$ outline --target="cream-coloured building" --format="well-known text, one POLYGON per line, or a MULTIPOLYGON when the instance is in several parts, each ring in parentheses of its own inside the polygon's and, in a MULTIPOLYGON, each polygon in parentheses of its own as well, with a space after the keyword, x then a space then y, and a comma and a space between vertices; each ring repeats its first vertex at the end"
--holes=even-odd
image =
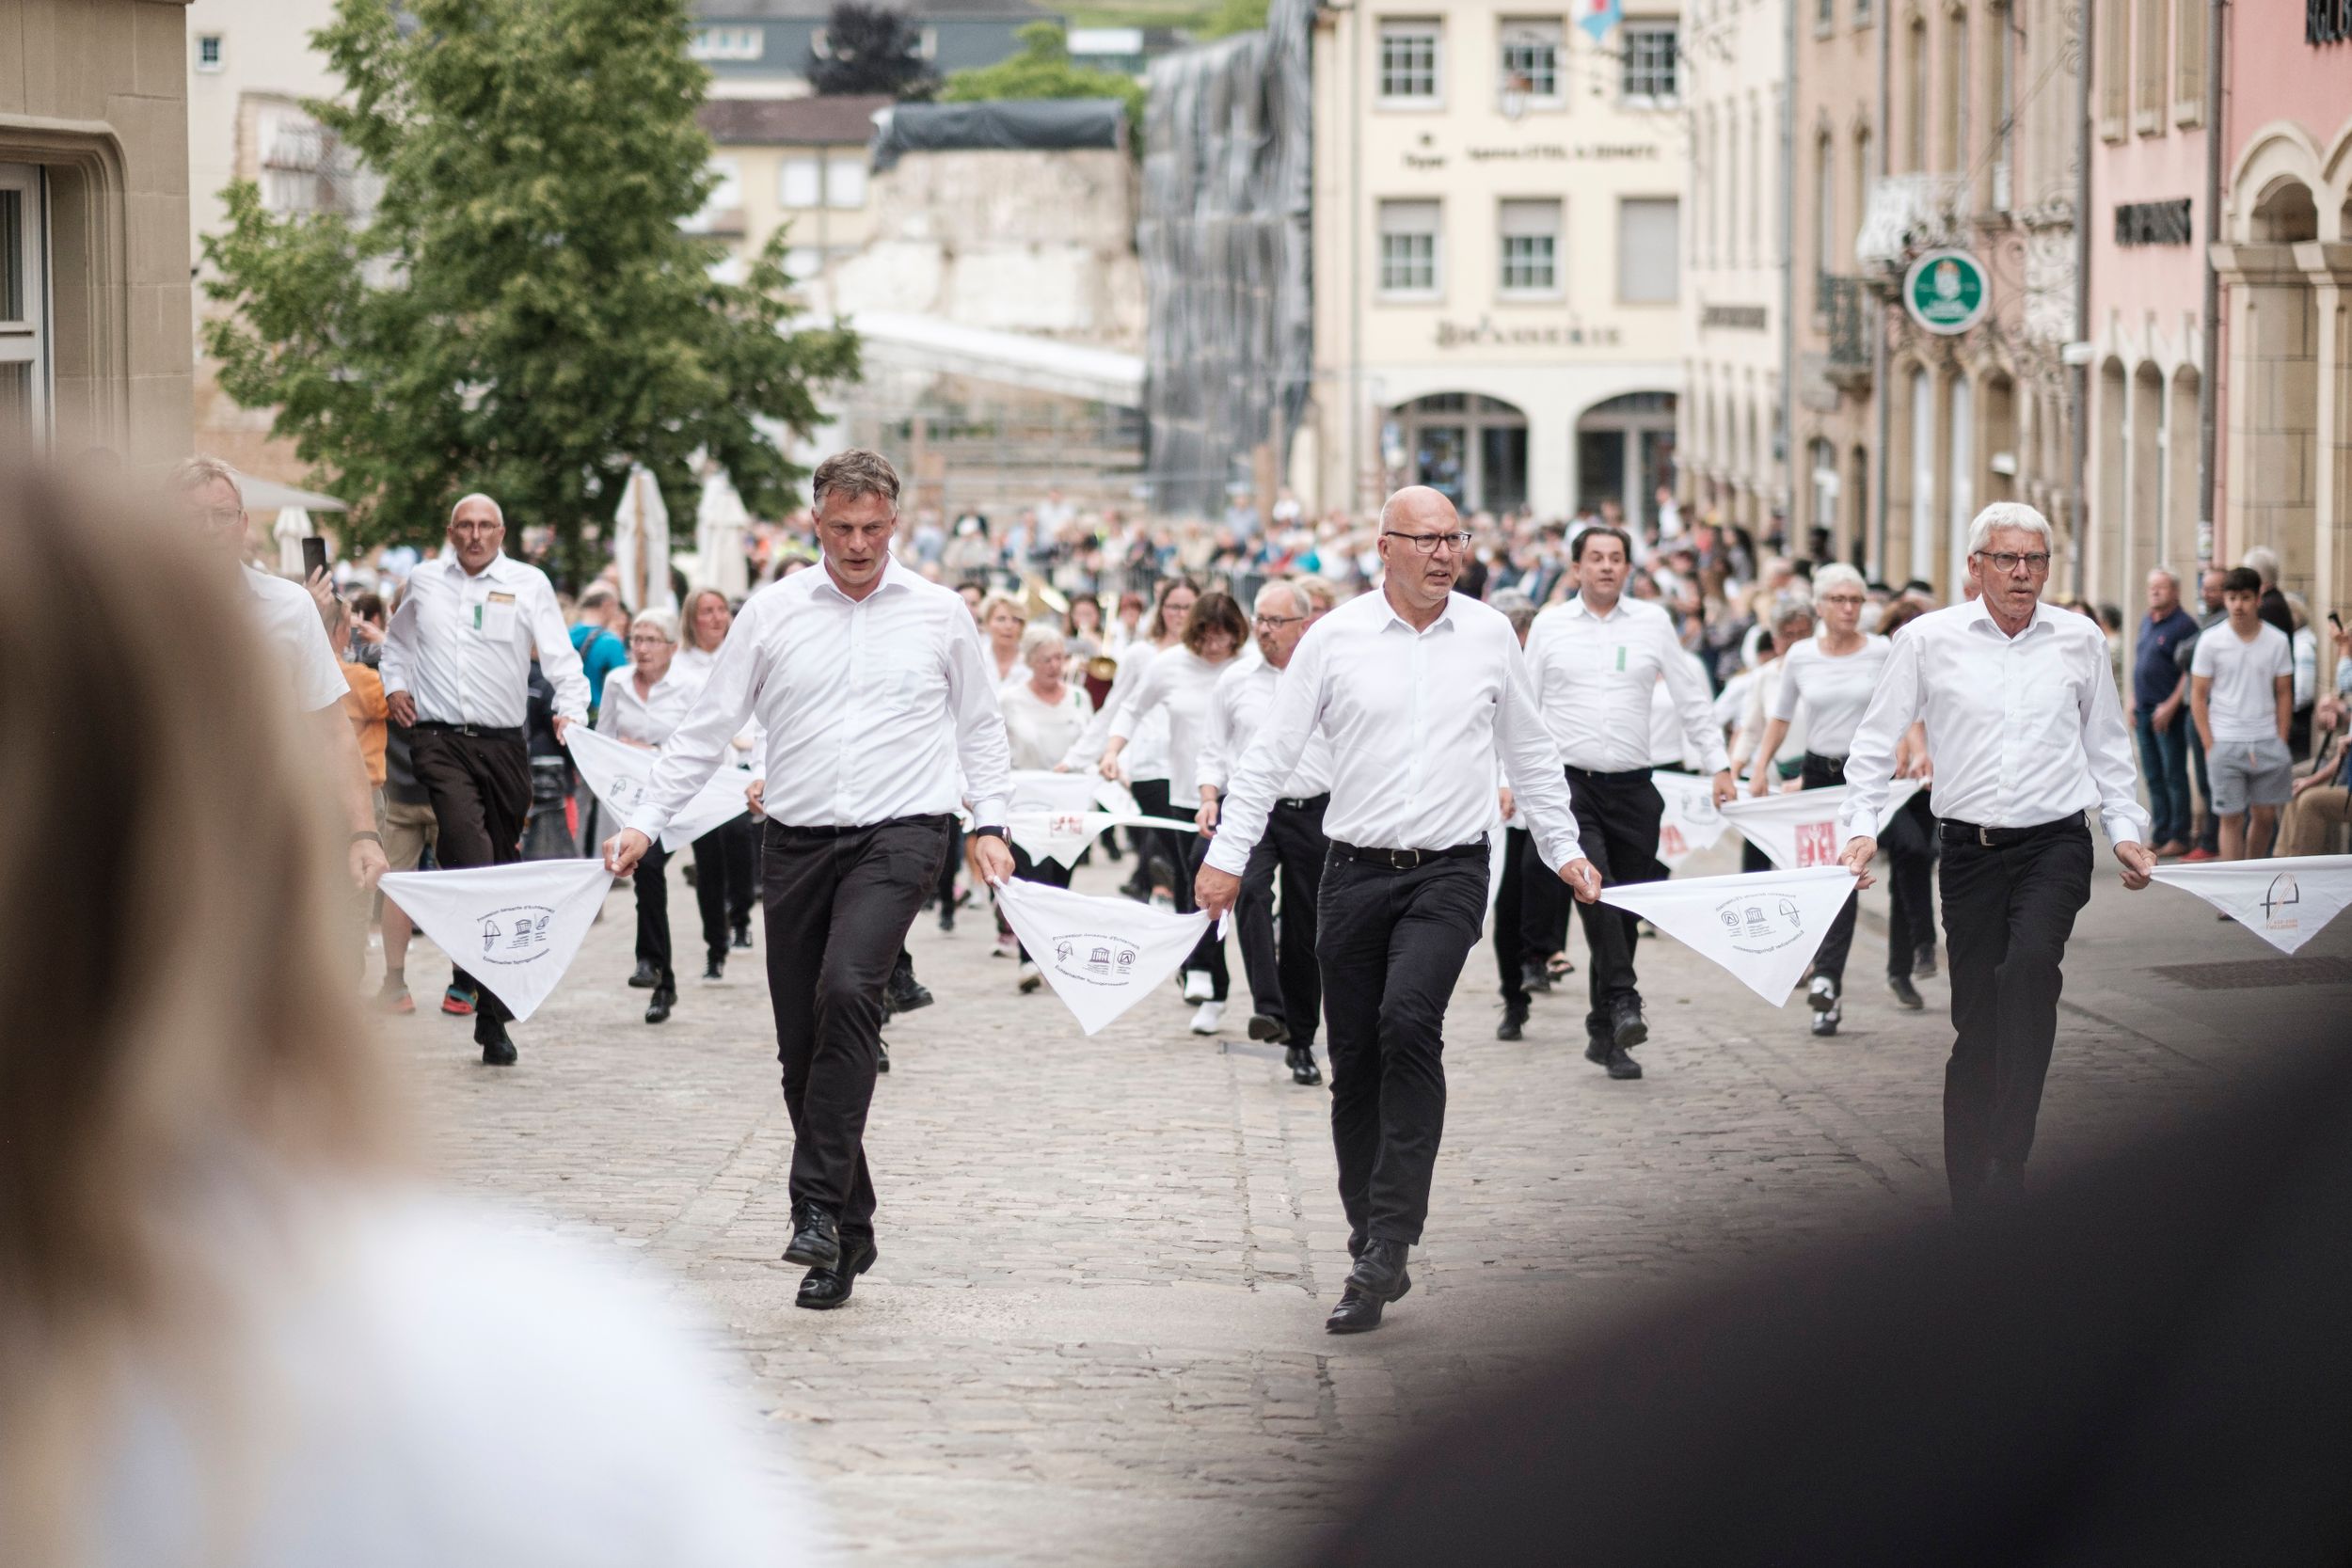
POLYGON ((830 265, 862 249, 872 234, 868 147, 875 134, 874 116, 894 102, 886 96, 718 98, 705 103, 697 118, 716 146, 710 168, 718 182, 688 228, 725 241, 739 257, 760 251, 779 228, 787 228, 787 269, 819 309, 828 308, 823 281, 830 265))
POLYGON ((1691 135, 1689 199, 1684 212, 1685 284, 1681 317, 1687 380, 1679 406, 1682 498, 1702 515, 1748 528, 1760 537, 1789 507, 1784 394, 1788 272, 1785 214, 1788 25, 1792 0, 1691 0, 1684 12, 1683 89, 1691 135))
POLYGON ((188 178, 184 13, 177 0, 0 0, 0 450, 26 443, 71 457, 100 448, 139 468, 167 464, 189 451, 191 297, 188 286, 188 178))
POLYGON ((1476 0, 1436 6, 1399 1, 1319 10, 1314 40, 1313 268, 1315 364, 1311 424, 1291 453, 1295 482, 1322 507, 1370 507, 1397 483, 1426 483, 1450 492, 1466 511, 1531 506, 1542 515, 1613 499, 1638 519, 1673 473, 1675 404, 1683 382, 1681 214, 1686 143, 1680 103, 1678 12, 1647 0, 1596 44, 1568 9, 1476 0))

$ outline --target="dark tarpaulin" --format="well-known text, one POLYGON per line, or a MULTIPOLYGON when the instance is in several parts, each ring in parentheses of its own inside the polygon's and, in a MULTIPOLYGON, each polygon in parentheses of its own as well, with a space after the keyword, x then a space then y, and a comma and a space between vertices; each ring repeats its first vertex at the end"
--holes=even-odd
POLYGON ((891 109, 873 147, 872 168, 876 173, 891 169, 904 152, 969 150, 1032 150, 1123 149, 1126 145, 1126 105, 1115 99, 1000 101, 942 104, 899 104, 891 109))
POLYGON ((1148 294, 1146 406, 1152 504, 1161 512, 1216 515, 1230 482, 1250 480, 1250 452, 1270 439, 1282 459, 1308 396, 1311 368, 1310 278, 1311 31, 1314 0, 1272 0, 1267 28, 1165 56, 1150 68, 1138 245, 1148 294))

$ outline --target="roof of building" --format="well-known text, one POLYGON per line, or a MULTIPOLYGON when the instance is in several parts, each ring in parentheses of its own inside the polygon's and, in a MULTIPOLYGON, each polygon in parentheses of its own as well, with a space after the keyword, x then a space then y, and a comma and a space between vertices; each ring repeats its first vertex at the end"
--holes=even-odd
POLYGON ((696 115, 701 127, 720 145, 866 145, 875 136, 874 114, 895 103, 889 95, 843 95, 771 99, 715 99, 706 102, 696 115))
MULTIPOLYGON (((1060 14, 1030 0, 907 0, 897 7, 914 20, 1012 20, 1025 23, 1060 14)), ((692 0, 691 10, 698 22, 770 20, 823 20, 829 16, 835 0, 692 0)))

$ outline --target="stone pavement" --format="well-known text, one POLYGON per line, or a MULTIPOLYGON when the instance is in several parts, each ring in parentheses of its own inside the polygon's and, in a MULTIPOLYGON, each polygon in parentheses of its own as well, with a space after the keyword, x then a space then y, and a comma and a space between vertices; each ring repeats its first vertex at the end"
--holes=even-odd
MULTIPOLYGON (((1581 1059, 1581 974, 1538 1006, 1525 1042, 1497 1043, 1491 957, 1474 954, 1449 1018, 1450 1124, 1414 1290, 1375 1335, 1337 1340, 1319 1329, 1347 1267, 1322 1091, 1293 1086, 1276 1051, 1247 1042, 1239 976, 1226 1039, 1193 1037, 1174 988, 1089 1041, 1048 991, 1023 998, 980 911, 943 938, 927 913, 912 943, 938 1004, 888 1028, 897 1070, 880 1084, 868 1142, 881 1196, 881 1260, 845 1311, 812 1315, 790 1306, 801 1271, 782 1264, 790 1135, 779 1097, 758 954, 739 954, 723 984, 686 979, 675 1018, 659 1028, 639 1022, 645 993, 628 990, 632 904, 618 889, 559 994, 517 1034, 523 1064, 508 1073, 480 1068, 462 1024, 426 1011, 389 1027, 433 1164, 451 1180, 545 1215, 552 1227, 631 1249, 681 1280, 739 1351, 747 1382, 823 1492, 852 1557, 872 1562, 1258 1564, 1279 1560, 1337 1512, 1366 1454, 1432 1410, 1657 1292, 1810 1237, 1940 1213, 1939 1102, 1947 986, 1926 981, 1927 1013, 1899 1013, 1881 987, 1883 923, 1866 906, 1840 1037, 1812 1039, 1801 998, 1777 1012, 1690 952, 1664 941, 1641 949, 1653 1033, 1644 1082, 1616 1085, 1581 1059)), ((2169 889, 2125 895, 2107 873, 2078 930, 2037 1159, 2045 1169, 2166 1115, 2352 1012, 2352 915, 2289 963, 2169 889)), ((700 945, 691 894, 672 893, 682 971, 700 945)), ((429 1008, 442 964, 421 940, 409 974, 429 1008)), ((1080 891, 1107 892, 1112 871, 1082 872, 1080 891)))

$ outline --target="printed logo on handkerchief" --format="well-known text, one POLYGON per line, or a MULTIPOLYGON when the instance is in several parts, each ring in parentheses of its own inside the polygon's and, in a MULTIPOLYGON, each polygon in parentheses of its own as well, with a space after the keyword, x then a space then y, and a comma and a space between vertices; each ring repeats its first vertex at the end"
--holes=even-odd
POLYGON ((1732 945, 1740 952, 1756 955, 1776 951, 1802 938, 1804 932, 1802 911, 1792 898, 1760 895, 1733 897, 1718 905, 1717 911, 1732 945))
POLYGON ((555 912, 545 905, 511 906, 478 918, 482 945, 478 958, 481 962, 506 965, 528 963, 543 958, 549 953, 548 935, 555 912))
POLYGON ((1073 980, 1103 986, 1124 986, 1130 978, 1138 956, 1133 942, 1100 933, 1075 933, 1056 938, 1052 949, 1054 970, 1073 980))

